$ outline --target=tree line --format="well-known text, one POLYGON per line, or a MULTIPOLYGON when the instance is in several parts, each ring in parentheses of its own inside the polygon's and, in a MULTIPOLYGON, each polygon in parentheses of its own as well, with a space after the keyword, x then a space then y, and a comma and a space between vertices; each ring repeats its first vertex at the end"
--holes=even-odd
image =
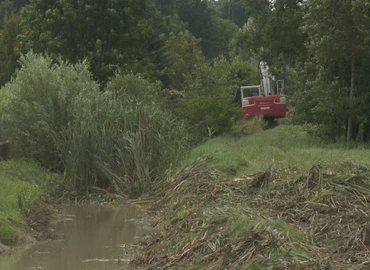
POLYGON ((311 132, 335 141, 368 140, 370 136, 369 74, 369 27, 369 0, 309 0, 218 0, 116 0, 104 1, 82 0, 5 0, 0 5, 1 28, 0 33, 0 85, 7 84, 20 68, 19 57, 31 51, 75 64, 87 58, 93 78, 101 85, 101 91, 117 71, 125 73, 139 74, 150 82, 160 82, 161 86, 157 94, 165 108, 189 124, 189 129, 203 130, 196 137, 202 137, 208 134, 220 134, 227 131, 240 114, 232 102, 234 93, 238 86, 258 83, 257 68, 258 61, 266 61, 276 76, 285 80, 289 109, 289 119, 294 123, 306 125, 311 132))

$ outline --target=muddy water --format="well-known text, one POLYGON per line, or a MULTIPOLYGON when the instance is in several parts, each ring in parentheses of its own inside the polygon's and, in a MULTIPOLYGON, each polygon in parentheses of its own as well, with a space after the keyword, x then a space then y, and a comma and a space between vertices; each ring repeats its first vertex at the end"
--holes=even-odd
POLYGON ((134 207, 125 205, 120 207, 88 205, 89 206, 72 206, 63 211, 61 215, 62 220, 54 225, 55 234, 60 236, 60 240, 56 241, 48 241, 40 243, 23 253, 19 261, 15 264, 9 267, 9 270, 31 270, 36 269, 41 270, 102 270, 127 269, 127 264, 132 255, 128 250, 129 244, 134 242, 144 231, 138 223, 133 221, 137 215, 137 211, 134 207))

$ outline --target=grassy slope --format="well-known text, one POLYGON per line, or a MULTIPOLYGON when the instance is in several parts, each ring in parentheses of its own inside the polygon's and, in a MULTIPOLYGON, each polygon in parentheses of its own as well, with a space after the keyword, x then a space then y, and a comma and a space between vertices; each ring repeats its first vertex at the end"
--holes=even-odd
POLYGON ((214 159, 208 165, 224 170, 235 171, 237 175, 258 171, 265 170, 271 165, 273 161, 279 166, 287 167, 298 172, 304 172, 311 168, 312 165, 319 164, 332 164, 339 161, 343 161, 370 162, 370 151, 364 147, 360 148, 347 149, 334 144, 329 144, 318 139, 312 137, 300 128, 295 126, 279 126, 278 128, 272 129, 247 137, 236 140, 230 137, 221 137, 210 140, 204 144, 194 149, 188 159, 184 161, 184 164, 202 156, 208 156, 214 159))
POLYGON ((211 140, 193 150, 189 158, 184 161, 183 168, 169 180, 164 197, 153 205, 153 211, 158 217, 155 234, 142 243, 143 252, 134 260, 133 265, 139 268, 148 266, 163 269, 347 269, 354 267, 359 270, 368 265, 368 250, 361 241, 361 230, 368 221, 368 203, 370 199, 370 150, 363 147, 359 148, 347 149, 334 145, 330 145, 311 137, 299 128, 292 126, 281 126, 253 136, 236 140, 224 137, 211 140))
POLYGON ((47 185, 59 177, 58 176, 47 173, 41 169, 33 162, 29 160, 22 159, 18 160, 0 161, 0 242, 4 244, 12 244, 16 243, 18 239, 27 228, 27 218, 30 218, 30 207, 41 198, 47 185))

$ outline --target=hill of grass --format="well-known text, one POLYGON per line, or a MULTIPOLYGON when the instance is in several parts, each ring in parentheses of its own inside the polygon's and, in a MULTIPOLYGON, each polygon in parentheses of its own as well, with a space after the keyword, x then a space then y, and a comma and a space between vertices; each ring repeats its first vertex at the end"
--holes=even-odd
POLYGON ((314 164, 327 165, 346 161, 360 163, 366 163, 370 162, 369 148, 364 145, 349 148, 345 145, 332 144, 311 136, 300 127, 288 125, 282 125, 277 128, 267 130, 247 137, 236 139, 232 137, 219 137, 208 141, 204 144, 194 149, 191 154, 182 164, 185 165, 193 160, 201 158, 207 158, 209 166, 222 170, 233 172, 237 175, 258 171, 265 170, 274 163, 279 167, 286 167, 293 171, 304 172, 311 168, 314 164))

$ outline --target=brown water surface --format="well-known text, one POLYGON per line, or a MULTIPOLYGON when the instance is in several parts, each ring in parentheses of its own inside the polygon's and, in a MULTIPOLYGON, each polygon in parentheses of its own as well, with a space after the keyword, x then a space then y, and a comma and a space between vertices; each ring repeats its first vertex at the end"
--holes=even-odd
POLYGON ((18 261, 9 267, 9 270, 31 270, 35 269, 42 270, 106 270, 123 269, 127 268, 127 263, 132 255, 128 255, 128 245, 145 232, 137 222, 133 222, 137 215, 137 208, 127 205, 113 206, 87 205, 85 206, 69 206, 61 215, 62 221, 55 224, 55 233, 60 234, 62 240, 41 242, 23 253, 18 261))

